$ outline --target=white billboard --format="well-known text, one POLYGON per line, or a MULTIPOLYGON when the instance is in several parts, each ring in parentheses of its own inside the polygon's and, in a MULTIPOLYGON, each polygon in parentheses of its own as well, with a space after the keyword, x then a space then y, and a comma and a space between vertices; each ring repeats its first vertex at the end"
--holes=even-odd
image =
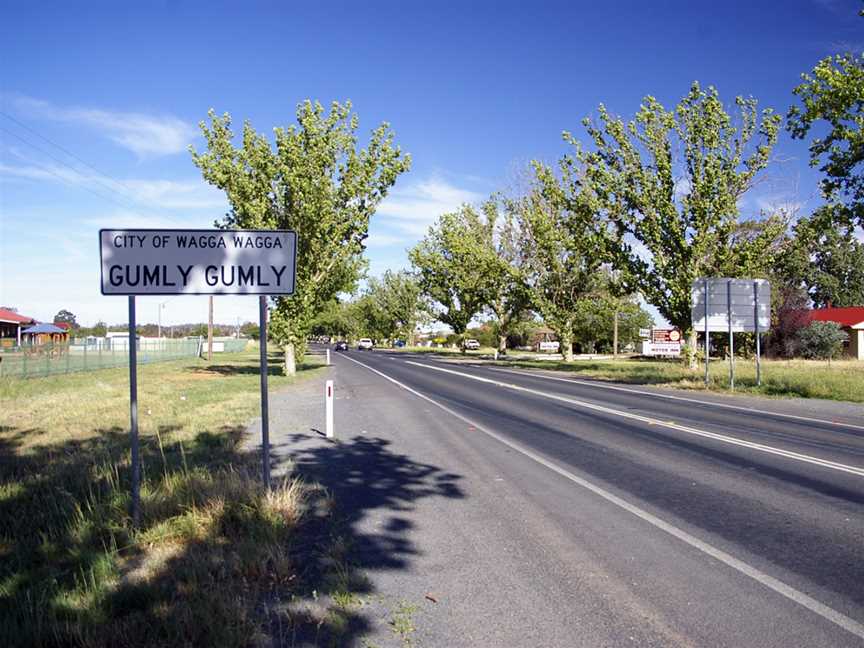
POLYGON ((119 230, 101 229, 100 234, 101 290, 103 295, 216 295, 220 294, 259 295, 292 295, 295 287, 296 233, 288 230, 161 230, 151 229, 119 230))
POLYGON ((694 280, 691 290, 691 314, 692 326, 696 331, 703 332, 706 327, 706 282, 708 301, 708 327, 710 332, 729 332, 731 318, 731 332, 755 332, 758 319, 758 330, 764 332, 770 328, 771 301, 769 281, 762 279, 707 278, 694 280))
POLYGON ((680 341, 676 342, 658 342, 642 341, 642 355, 647 356, 679 356, 682 349, 682 344, 680 341))

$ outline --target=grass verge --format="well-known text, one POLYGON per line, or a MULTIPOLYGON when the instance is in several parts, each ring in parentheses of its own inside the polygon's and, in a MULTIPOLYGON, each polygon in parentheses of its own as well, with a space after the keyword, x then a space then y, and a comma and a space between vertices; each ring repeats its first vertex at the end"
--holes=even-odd
MULTIPOLYGON (((735 368, 735 391, 763 396, 817 398, 864 403, 864 363, 852 360, 826 362, 822 361, 792 360, 788 361, 762 360, 762 386, 757 385, 755 361, 737 360, 735 368)), ((508 360, 503 363, 507 366, 553 370, 575 373, 581 376, 630 384, 653 385, 705 391, 704 366, 694 372, 678 361, 635 359, 576 361, 569 363, 554 361, 508 360)), ((724 392, 729 390, 729 361, 715 361, 710 364, 709 390, 724 392)))
MULTIPOLYGON (((308 490, 296 479, 288 479, 266 494, 257 479, 257 457, 244 454, 239 447, 244 427, 257 414, 259 386, 257 353, 221 354, 211 364, 194 358, 139 367, 140 432, 142 447, 142 524, 133 530, 129 517, 128 370, 114 369, 27 380, 3 379, 0 386, 0 646, 246 645, 258 643, 268 631, 255 609, 277 589, 289 587, 296 576, 292 544, 308 490)), ((314 373, 318 365, 304 362, 296 379, 278 375, 275 355, 269 383, 274 390, 314 373)))

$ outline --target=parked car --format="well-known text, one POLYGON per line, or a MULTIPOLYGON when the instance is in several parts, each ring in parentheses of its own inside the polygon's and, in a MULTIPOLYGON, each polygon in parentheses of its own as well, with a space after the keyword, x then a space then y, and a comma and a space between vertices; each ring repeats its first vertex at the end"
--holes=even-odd
POLYGON ((361 338, 358 342, 358 350, 367 350, 371 351, 375 345, 372 340, 368 338, 361 338))
POLYGON ((343 340, 341 340, 336 343, 335 347, 335 351, 348 351, 349 347, 347 342, 343 340))
POLYGON ((463 348, 467 350, 480 350, 480 344, 478 340, 474 339, 466 339, 463 343, 463 348))
POLYGON ((406 346, 406 342, 403 340, 397 340, 393 343, 394 348, 403 348, 406 346))

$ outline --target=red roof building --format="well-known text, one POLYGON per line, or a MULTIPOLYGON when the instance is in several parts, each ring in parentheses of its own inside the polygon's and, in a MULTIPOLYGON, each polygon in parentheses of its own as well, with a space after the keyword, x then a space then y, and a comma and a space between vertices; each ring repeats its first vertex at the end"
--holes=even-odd
POLYGON ((0 345, 4 346, 11 345, 21 346, 21 334, 22 330, 35 324, 36 320, 31 317, 22 315, 8 309, 0 308, 0 345))
POLYGON ((859 360, 864 360, 864 306, 860 307, 830 308, 813 309, 805 313, 805 322, 820 321, 836 322, 847 332, 849 339, 845 348, 846 354, 859 360))

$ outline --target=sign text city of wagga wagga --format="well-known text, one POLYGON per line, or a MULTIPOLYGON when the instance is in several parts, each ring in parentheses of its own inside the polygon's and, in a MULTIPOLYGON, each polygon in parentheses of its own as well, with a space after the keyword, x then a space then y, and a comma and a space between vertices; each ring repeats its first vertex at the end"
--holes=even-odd
POLYGON ((234 294, 263 295, 289 295, 294 293, 296 255, 296 232, 284 230, 103 230, 99 231, 102 276, 101 287, 103 295, 234 294))

